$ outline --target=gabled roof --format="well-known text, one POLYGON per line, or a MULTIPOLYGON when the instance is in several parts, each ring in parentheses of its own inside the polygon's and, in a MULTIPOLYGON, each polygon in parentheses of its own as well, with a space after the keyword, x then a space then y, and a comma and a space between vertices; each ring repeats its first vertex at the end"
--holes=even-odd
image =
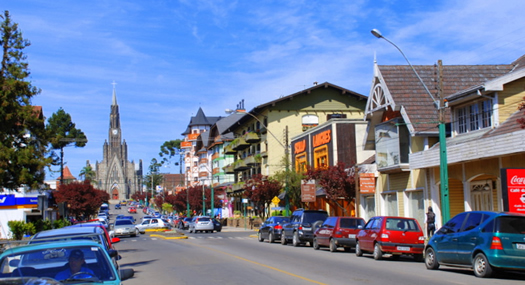
MULTIPOLYGON (((411 125, 412 133, 438 133, 437 124, 439 114, 432 99, 425 90, 409 65, 377 65, 379 74, 395 103, 394 111, 401 111, 404 115, 405 121, 411 125)), ((445 97, 458 92, 481 84, 510 72, 514 66, 510 64, 504 65, 443 65, 443 96, 445 97)), ((437 100, 438 72, 438 68, 434 65, 413 66, 431 93, 437 100)), ((450 116, 446 116, 447 121, 450 116)))
MULTIPOLYGON (((69 166, 65 166, 63 170, 64 177, 63 180, 74 180, 76 179, 71 173, 68 167, 69 166)), ((58 178, 56 179, 58 180, 62 180, 62 178, 60 177, 58 178)))
POLYGON ((182 134, 183 136, 188 134, 191 133, 191 127, 194 126, 211 126, 214 124, 223 117, 220 116, 206 117, 201 107, 199 107, 199 109, 196 115, 197 116, 192 116, 189 123, 187 128, 182 134))
POLYGON ((358 98, 362 100, 367 100, 367 96, 358 93, 342 87, 332 84, 328 82, 324 82, 313 86, 309 88, 300 91, 287 96, 282 97, 278 99, 265 103, 255 107, 250 113, 257 113, 261 110, 269 106, 272 106, 278 103, 283 101, 292 100, 296 97, 303 95, 309 94, 313 90, 323 88, 331 88, 338 89, 344 94, 358 98))

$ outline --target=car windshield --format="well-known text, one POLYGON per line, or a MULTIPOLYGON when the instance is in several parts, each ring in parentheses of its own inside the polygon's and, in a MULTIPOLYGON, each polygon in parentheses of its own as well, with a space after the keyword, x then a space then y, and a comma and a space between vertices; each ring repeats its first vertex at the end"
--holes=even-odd
POLYGON ((415 220, 410 219, 394 218, 387 218, 386 223, 386 228, 387 230, 408 231, 419 231, 419 228, 415 220))
POLYGON ((131 220, 127 219, 123 219, 115 221, 115 226, 126 225, 133 225, 133 222, 131 220))
POLYGON ((116 280, 115 272, 112 264, 102 248, 93 246, 58 247, 50 244, 49 248, 37 250, 32 249, 24 250, 16 250, 16 252, 8 255, 4 255, 0 261, 0 277, 44 277, 56 279, 59 281, 69 278, 69 274, 65 277, 62 277, 66 275, 59 272, 65 272, 69 267, 68 259, 72 252, 74 256, 81 256, 85 262, 81 271, 87 271, 88 274, 77 275, 78 279, 88 282, 95 282, 116 280))
POLYGON ((323 221, 328 217, 327 213, 323 212, 309 212, 311 213, 307 213, 304 218, 304 222, 311 223, 313 223, 317 221, 323 221))
POLYGON ((497 218, 496 229, 497 232, 515 234, 525 234, 525 217, 517 216, 504 216, 497 218))

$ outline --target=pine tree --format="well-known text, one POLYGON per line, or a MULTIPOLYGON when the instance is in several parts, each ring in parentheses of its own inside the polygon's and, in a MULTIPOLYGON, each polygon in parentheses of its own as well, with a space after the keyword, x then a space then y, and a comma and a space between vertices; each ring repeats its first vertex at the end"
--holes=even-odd
POLYGON ((40 93, 39 89, 32 85, 28 78, 30 74, 28 67, 27 58, 23 50, 30 45, 29 41, 23 38, 17 24, 12 22, 8 10, 0 17, 1 21, 0 26, 0 45, 2 49, 2 54, 0 74, 0 187, 14 190, 24 185, 36 189, 43 183, 45 176, 45 167, 50 165, 50 159, 46 158, 46 149, 47 143, 45 132, 44 119, 41 108, 31 105, 31 99, 40 93))

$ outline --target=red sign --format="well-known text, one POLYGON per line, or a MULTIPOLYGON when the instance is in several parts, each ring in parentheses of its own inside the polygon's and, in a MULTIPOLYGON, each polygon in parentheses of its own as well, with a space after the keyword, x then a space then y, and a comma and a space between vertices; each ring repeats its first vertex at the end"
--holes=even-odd
POLYGON ((373 173, 359 173, 359 181, 360 193, 365 194, 371 193, 375 193, 375 174, 373 173))
POLYGON ((504 206, 504 211, 516 213, 520 213, 525 214, 525 169, 501 169, 502 185, 502 190, 504 206))
POLYGON ((303 180, 301 184, 301 201, 304 202, 314 202, 316 201, 316 197, 315 192, 316 192, 315 185, 315 181, 311 180, 307 181, 303 180))

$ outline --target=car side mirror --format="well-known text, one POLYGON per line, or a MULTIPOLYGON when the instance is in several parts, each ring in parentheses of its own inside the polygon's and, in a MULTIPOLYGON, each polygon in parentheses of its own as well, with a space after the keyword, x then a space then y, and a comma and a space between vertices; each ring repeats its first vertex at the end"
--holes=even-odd
POLYGON ((127 268, 125 269, 121 269, 119 270, 120 274, 121 281, 126 280, 134 276, 134 270, 132 269, 127 268))

